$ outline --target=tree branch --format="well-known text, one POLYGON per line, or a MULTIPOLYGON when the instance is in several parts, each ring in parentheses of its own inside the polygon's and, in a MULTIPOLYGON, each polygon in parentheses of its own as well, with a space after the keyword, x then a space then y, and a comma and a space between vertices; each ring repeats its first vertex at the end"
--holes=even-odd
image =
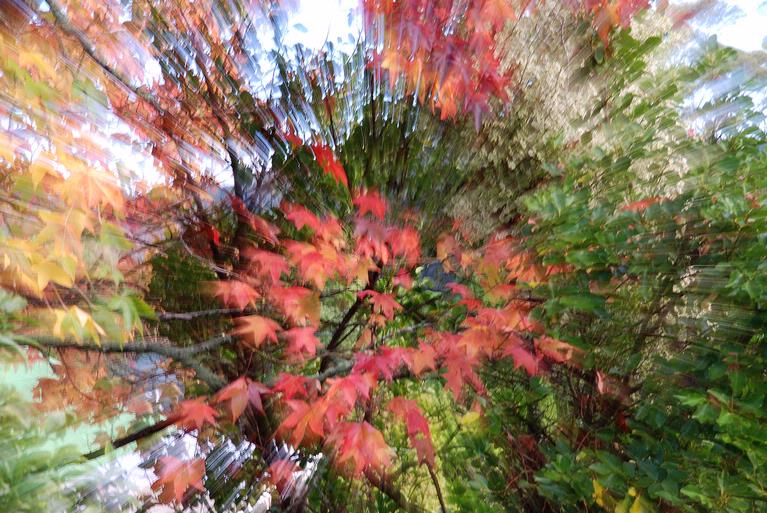
MULTIPOLYGON (((340 343, 345 329, 364 302, 364 298, 358 296, 354 303, 346 313, 333 333, 329 342, 325 349, 329 352, 334 351, 340 343)), ((368 283, 366 290, 373 288, 379 276, 378 272, 370 271, 368 283)), ((325 356, 321 359, 320 366, 321 373, 327 370, 330 364, 330 356, 325 356)))
MULTIPOLYGON (((180 418, 177 416, 170 416, 170 417, 125 436, 114 440, 111 444, 112 449, 117 449, 154 434, 165 429, 176 422, 180 418)), ((83 455, 83 458, 90 460, 103 456, 106 452, 106 446, 83 455)))
POLYGON ((243 310, 234 308, 225 308, 221 309, 215 309, 177 313, 171 312, 156 313, 158 320, 193 320, 201 317, 218 316, 226 316, 226 315, 243 313, 243 310))
POLYGON ((177 347, 166 345, 157 341, 143 341, 121 343, 115 342, 89 343, 70 340, 60 340, 52 337, 41 336, 24 339, 16 339, 20 345, 62 349, 74 349, 105 353, 152 353, 170 358, 195 371, 199 379, 209 385, 212 389, 217 390, 226 384, 222 379, 197 360, 193 355, 210 350, 233 340, 228 336, 219 336, 196 345, 187 347, 177 347))
POLYGON ((447 513, 447 509, 444 500, 438 478, 431 465, 427 463, 426 465, 430 476, 435 488, 436 493, 440 504, 441 513, 447 513))

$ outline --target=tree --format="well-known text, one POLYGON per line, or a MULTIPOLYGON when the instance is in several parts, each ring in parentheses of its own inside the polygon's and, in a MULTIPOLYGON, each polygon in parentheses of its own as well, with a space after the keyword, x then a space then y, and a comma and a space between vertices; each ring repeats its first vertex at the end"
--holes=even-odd
MULTIPOLYGON (((56 377, 39 383, 40 408, 74 410, 85 423, 126 411, 138 416, 130 430, 84 456, 94 458, 174 427, 198 439, 193 458, 145 451, 156 471, 156 500, 185 506, 212 503, 221 510, 272 494, 282 509, 338 511, 352 502, 357 509, 574 511, 598 506, 611 511, 715 506, 743 512, 764 500, 761 474, 760 347, 756 335, 762 312, 760 177, 762 133, 754 126, 716 144, 693 140, 680 125, 671 78, 649 85, 638 77, 659 38, 635 39, 625 28, 646 2, 572 2, 560 9, 506 1, 364 2, 365 37, 342 67, 334 53, 307 57, 279 41, 287 14, 277 3, 133 2, 128 5, 50 2, 48 8, 3 6, 5 104, 2 258, 1 284, 12 304, 2 322, 3 345, 50 358, 56 377), (479 235, 460 219, 454 222, 425 198, 449 200, 458 188, 482 184, 505 159, 483 153, 474 163, 460 142, 487 135, 484 150, 507 128, 493 116, 532 99, 512 86, 526 77, 511 58, 491 52, 501 38, 555 26, 555 19, 566 22, 586 70, 604 90, 586 128, 566 144, 547 137, 525 161, 519 203, 499 211, 499 224, 479 235), (693 288, 698 265, 724 286, 704 291, 727 295, 750 326, 738 339, 717 337, 729 320, 708 315, 707 296, 693 288), (268 28, 275 40, 273 81, 260 69, 258 27, 268 28), (668 163, 684 153, 692 164, 678 180, 667 179, 668 163), (446 150, 418 153, 435 127, 446 150), (742 465, 722 472, 718 497, 709 492, 728 456, 742 465), (160 178, 154 187, 141 180, 137 159, 160 178), (694 337, 707 337, 709 352, 690 349, 694 337), (692 179, 711 188, 675 190, 692 179), (698 321, 717 324, 713 332, 692 329, 698 321), (685 365, 686 374, 662 374, 671 365, 685 365), (712 387, 683 386, 690 375, 712 387), (215 183, 220 172, 231 178, 231 188, 215 183), (298 486, 309 479, 322 479, 322 486, 298 486), (690 472, 700 460, 707 464, 698 476, 690 472), (457 169, 456 162, 472 162, 477 168, 457 169)), ((688 81, 705 74, 694 66, 684 69, 688 81)), ((530 111, 518 110, 511 123, 520 123, 530 111)), ((542 123, 534 133, 547 135, 551 125, 542 123)))
POLYGON ((757 265, 751 257, 762 252, 758 239, 764 202, 760 199, 762 154, 757 150, 764 141, 763 116, 751 106, 750 90, 764 86, 759 73, 748 75, 735 89, 722 91, 685 120, 682 105, 694 92, 707 89, 711 77, 727 76, 749 59, 709 41, 697 59, 682 55, 672 68, 662 63, 644 76, 638 70, 652 70, 643 54, 661 41, 654 38, 641 41, 624 32, 610 42, 617 58, 599 66, 609 85, 584 133, 567 142, 536 170, 546 178, 509 207, 521 210, 525 225, 508 218, 496 222, 513 226, 543 262, 568 268, 550 281, 537 316, 552 334, 584 351, 577 371, 552 374, 543 388, 515 384, 501 373, 487 387, 496 400, 494 411, 485 412, 495 430, 506 428, 509 418, 520 416, 510 445, 499 431, 493 444, 507 448, 516 491, 537 511, 547 502, 564 511, 580 511, 594 504, 605 511, 697 511, 701 510, 754 511, 763 508, 763 476, 757 471, 760 449, 751 447, 749 431, 763 425, 763 419, 740 401, 760 403, 764 382, 755 376, 762 365, 761 329, 762 303, 753 271, 733 271, 757 265), (727 121, 727 137, 702 129, 710 111, 738 112, 727 121))

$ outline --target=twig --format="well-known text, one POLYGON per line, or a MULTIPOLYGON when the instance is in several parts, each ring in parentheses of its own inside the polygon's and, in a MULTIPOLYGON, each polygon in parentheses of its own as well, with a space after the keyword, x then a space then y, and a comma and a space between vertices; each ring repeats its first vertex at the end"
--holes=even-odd
POLYGON ((427 463, 426 466, 428 470, 430 476, 435 488, 438 499, 440 504, 440 508, 442 513, 447 513, 447 509, 445 504, 444 499, 438 479, 436 474, 433 469, 432 465, 427 463))

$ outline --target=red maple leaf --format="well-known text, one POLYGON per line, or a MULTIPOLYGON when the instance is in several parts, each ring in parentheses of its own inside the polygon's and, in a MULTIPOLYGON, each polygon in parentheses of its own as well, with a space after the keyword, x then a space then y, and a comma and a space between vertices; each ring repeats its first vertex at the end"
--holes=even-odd
POLYGON ((273 303, 280 308, 289 320, 296 324, 302 324, 307 323, 311 325, 317 325, 320 321, 320 302, 319 293, 303 287, 272 287, 269 292, 273 303))
POLYGON ((345 244, 344 237, 344 232, 338 220, 332 216, 326 216, 321 220, 319 225, 315 232, 318 238, 330 242, 339 247, 343 246, 345 244))
POLYGON ((255 266, 258 276, 263 277, 268 277, 273 284, 278 283, 282 274, 289 274, 290 270, 290 266, 286 260, 282 255, 259 249, 248 247, 242 253, 248 261, 255 266))
POLYGON ((284 332, 284 336, 288 341, 287 354, 301 362, 305 356, 314 357, 316 354, 316 348, 322 343, 315 335, 315 328, 311 327, 294 327, 284 332))
POLYGON ((262 413, 264 412, 261 396, 270 393, 269 388, 262 384, 244 376, 232 382, 216 394, 213 400, 217 403, 222 402, 228 402, 230 416, 233 422, 241 416, 248 404, 250 404, 258 411, 262 413))
POLYGON ((255 302, 261 295, 251 286, 244 282, 236 280, 227 280, 225 281, 219 281, 211 282, 211 286, 214 296, 219 298, 225 306, 242 310, 249 305, 255 306, 255 302))
POLYGON ((303 140, 291 130, 283 134, 285 141, 289 143, 293 149, 297 148, 303 145, 303 140))
POLYGON ((329 387, 323 399, 329 402, 326 414, 326 425, 332 430, 338 424, 339 420, 346 417, 354 408, 359 398, 367 402, 370 398, 370 393, 377 383, 376 377, 371 373, 357 374, 353 373, 345 377, 328 380, 329 387))
POLYGON ((466 306, 469 311, 476 311, 482 308, 482 302, 476 299, 472 291, 465 285, 453 282, 446 284, 447 287, 453 294, 461 296, 462 299, 457 303, 466 306))
POLYGON ((532 376, 538 375, 541 371, 540 359, 537 358, 519 344, 512 344, 504 348, 503 356, 511 356, 514 361, 514 368, 523 367, 528 374, 532 376))
POLYGON ((501 302, 506 302, 510 300, 514 295, 516 291, 516 286, 512 284, 498 284, 493 287, 487 291, 486 295, 489 300, 496 303, 501 302))
POLYGON ((257 234, 272 245, 277 245, 279 241, 277 237, 280 232, 279 228, 270 223, 259 216, 253 215, 250 220, 250 225, 257 234))
POLYGON ((318 247, 313 244, 295 241, 285 241, 285 247, 289 254, 290 261, 297 267, 304 281, 313 283, 319 289, 324 288, 326 280, 336 272, 336 265, 338 261, 338 255, 332 245, 325 243, 318 247))
POLYGON ((370 297, 370 300, 373 306, 374 311, 381 314, 388 319, 392 319, 394 316, 394 311, 398 311, 402 309, 402 306, 394 299, 392 295, 384 293, 380 293, 372 290, 363 290, 358 293, 358 297, 361 298, 370 297))
POLYGON ((185 400, 178 405, 174 415, 178 420, 175 422, 178 426, 188 430, 200 430, 205 423, 216 425, 216 418, 217 412, 205 402, 204 398, 194 398, 196 399, 185 400))
POLYGON ((316 401, 311 404, 305 401, 299 400, 287 400, 286 402, 291 412, 283 421, 278 428, 278 432, 280 436, 289 440, 292 445, 297 447, 305 440, 309 443, 321 439, 324 435, 324 423, 327 404, 325 401, 316 401))
POLYGON ((348 189, 348 182, 347 177, 342 165, 337 160, 333 152, 329 147, 322 144, 312 144, 310 147, 318 163, 325 173, 330 175, 335 179, 337 183, 343 183, 348 189))
POLYGON ((414 375, 418 376, 428 369, 431 370, 436 370, 436 365, 435 361, 436 355, 436 351, 432 345, 421 342, 418 348, 411 349, 410 356, 410 368, 414 375))
POLYGON ((454 282, 446 283, 446 287, 455 295, 459 295, 463 298, 474 298, 473 292, 465 285, 454 282))
POLYGON ((356 252, 361 255, 369 258, 373 260, 378 260, 385 265, 387 264, 390 256, 389 250, 386 244, 386 230, 382 224, 370 219, 361 217, 355 219, 354 235, 357 243, 356 252))
POLYGON ((388 381, 392 381, 395 373, 403 364, 412 365, 410 358, 410 354, 408 348, 383 346, 379 350, 379 354, 369 354, 359 353, 355 355, 355 362, 352 373, 370 373, 377 377, 381 376, 388 381))
POLYGON ((212 242, 216 246, 220 246, 220 234, 217 228, 208 223, 202 223, 200 227, 200 232, 212 242))
MULTIPOLYGON (((496 351, 503 343, 503 336, 501 332, 494 328, 486 326, 480 323, 474 324, 469 329, 463 332, 462 331, 458 346, 463 348, 469 359, 474 360, 481 356, 492 357, 496 351)), ((468 317, 465 323, 470 323, 473 319, 468 317)))
POLYGON ((446 370, 444 376, 446 380, 446 387, 454 396, 457 401, 461 398, 463 390, 464 384, 468 383, 479 393, 484 393, 484 386, 473 368, 477 365, 477 361, 470 358, 461 347, 453 346, 445 356, 442 365, 446 370))
POLYGON ((420 258, 420 238, 417 231, 411 227, 405 227, 400 229, 395 228, 387 230, 386 241, 391 249, 391 253, 396 257, 403 257, 408 266, 412 267, 416 265, 420 258))
POLYGON ((321 222, 314 213, 302 206, 293 204, 288 202, 283 202, 281 208, 285 214, 286 219, 294 224, 298 230, 302 229, 306 225, 316 233, 321 230, 321 222))
POLYGON ((353 199, 353 204, 358 208, 360 216, 364 216, 368 212, 382 221, 384 219, 387 207, 385 202, 377 191, 367 191, 357 195, 357 197, 353 199))
POLYGON ((352 422, 346 422, 338 425, 328 438, 328 443, 335 448, 335 464, 340 468, 349 469, 352 476, 360 476, 365 470, 370 469, 381 472, 392 463, 393 452, 386 443, 381 432, 367 422, 356 423, 352 422), (351 466, 346 465, 351 462, 351 466))
POLYGON ((428 422, 422 413, 418 405, 415 401, 407 399, 403 397, 395 397, 388 403, 388 409, 406 424, 407 433, 412 445, 416 450, 420 462, 425 462, 430 465, 433 465, 435 456, 428 422))
POLYGON ((272 393, 281 393, 284 399, 291 399, 297 396, 308 397, 309 393, 309 387, 316 386, 318 381, 312 380, 304 376, 282 373, 272 387, 272 393))
POLYGON ((277 337, 276 332, 282 329, 278 323, 270 319, 256 315, 240 317, 235 319, 236 328, 232 333, 243 338, 245 343, 257 349, 262 345, 265 340, 269 340, 275 343, 277 342, 277 337))
POLYGON ((329 387, 326 396, 340 400, 352 406, 356 403, 357 399, 361 397, 366 400, 370 400, 370 393, 377 383, 375 376, 370 373, 352 373, 347 376, 339 378, 333 378, 328 380, 329 387))
POLYGON ((158 460, 155 467, 158 478, 152 485, 153 491, 162 488, 160 500, 165 503, 169 503, 175 500, 179 504, 181 503, 186 491, 191 487, 203 492, 202 478, 205 474, 205 465, 203 459, 197 459, 186 462, 171 456, 165 456, 158 460))

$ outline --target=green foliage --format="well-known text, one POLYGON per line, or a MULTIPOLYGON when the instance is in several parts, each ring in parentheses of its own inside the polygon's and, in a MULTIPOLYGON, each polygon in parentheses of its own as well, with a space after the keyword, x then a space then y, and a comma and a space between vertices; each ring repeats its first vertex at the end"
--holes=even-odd
POLYGON ((68 505, 63 484, 74 475, 72 470, 67 470, 67 465, 79 461, 81 452, 77 446, 64 446, 50 450, 50 443, 68 426, 65 415, 47 414, 42 418, 33 411, 31 404, 23 400, 16 390, 5 385, 0 388, 0 452, 2 456, 0 463, 0 511, 37 513, 43 511, 56 511, 68 505))
MULTIPOLYGON (((672 99, 681 101, 690 89, 680 89, 675 80, 703 77, 712 65, 725 70, 734 53, 712 49, 715 58, 706 65, 659 77, 638 78, 629 66, 625 80, 613 80, 616 91, 589 141, 563 159, 563 177, 525 197, 526 212, 535 222, 528 230, 531 243, 544 263, 568 265, 570 270, 552 280, 545 290, 532 290, 545 298, 537 315, 562 338, 588 350, 574 388, 558 391, 559 424, 569 424, 566 435, 548 449, 547 462, 537 475, 541 493, 568 511, 578 511, 593 500, 609 511, 657 511, 672 507, 679 511, 751 512, 765 508, 765 396, 763 331, 765 327, 764 238, 767 216, 764 133, 750 124, 735 124, 724 139, 713 134, 687 134, 672 99), (624 92, 622 88, 636 80, 642 94, 624 92), (612 391, 599 390, 598 379, 610 379, 612 391), (589 474, 595 482, 587 487, 589 474)), ((624 34, 616 52, 644 48, 624 34)), ((714 101, 739 102, 739 96, 714 101)))

